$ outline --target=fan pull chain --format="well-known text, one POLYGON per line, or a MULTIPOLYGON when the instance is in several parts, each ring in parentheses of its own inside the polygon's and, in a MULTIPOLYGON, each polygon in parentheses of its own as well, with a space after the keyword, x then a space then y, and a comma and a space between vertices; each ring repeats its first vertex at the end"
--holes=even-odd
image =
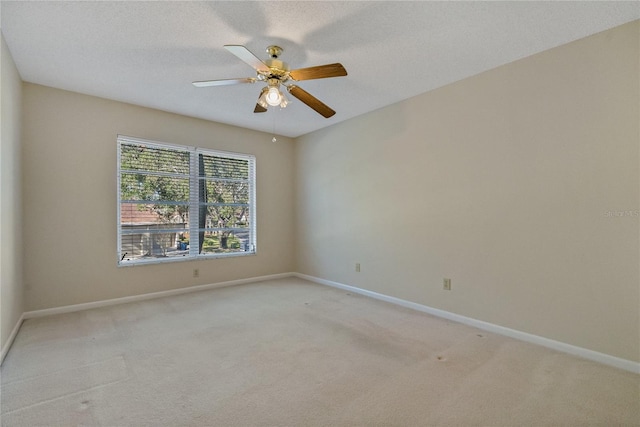
POLYGON ((280 109, 276 110, 275 108, 272 108, 272 111, 274 111, 273 120, 273 129, 272 134, 273 132, 273 137, 271 141, 274 143, 277 142, 277 139, 275 135, 276 133, 276 114, 279 114, 276 112, 280 109))

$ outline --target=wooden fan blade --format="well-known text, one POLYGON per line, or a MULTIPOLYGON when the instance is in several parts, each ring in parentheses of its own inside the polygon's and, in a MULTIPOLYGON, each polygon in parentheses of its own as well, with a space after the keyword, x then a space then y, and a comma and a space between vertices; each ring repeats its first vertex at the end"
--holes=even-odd
POLYGON ((244 62, 253 67, 256 71, 270 72, 270 68, 250 51, 245 47, 241 45, 224 45, 224 48, 236 56, 244 62))
POLYGON ((230 85, 246 83, 253 83, 257 80, 254 78, 238 78, 234 79, 224 79, 218 80, 200 81, 196 81, 191 84, 197 87, 202 87, 219 86, 230 85))
POLYGON ((314 110, 326 118, 333 116, 336 112, 316 98, 304 90, 297 86, 289 86, 288 88, 290 93, 297 98, 314 110))
MULTIPOLYGON (((267 108, 264 107, 259 104, 259 101, 254 108, 254 113, 262 113, 267 111, 267 108)), ((258 102, 262 96, 267 90, 266 86, 265 88, 262 89, 258 99, 258 102)))
POLYGON ((333 63, 335 64, 330 64, 294 70, 290 71, 289 75, 293 79, 297 81, 305 80, 326 78, 343 76, 347 76, 347 70, 339 63, 333 63))

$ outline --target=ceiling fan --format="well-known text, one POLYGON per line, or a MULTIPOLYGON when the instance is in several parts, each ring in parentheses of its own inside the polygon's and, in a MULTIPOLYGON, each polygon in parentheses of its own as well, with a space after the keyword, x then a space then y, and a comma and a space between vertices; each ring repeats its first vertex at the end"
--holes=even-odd
POLYGON ((333 116, 336 112, 319 100, 295 84, 288 84, 290 80, 297 81, 344 76, 348 75, 346 69, 339 63, 330 64, 294 70, 290 70, 288 64, 278 59, 283 50, 280 46, 270 45, 266 50, 270 58, 265 61, 261 60, 245 47, 241 45, 226 45, 223 47, 256 70, 256 77, 200 81, 192 82, 195 87, 203 87, 262 82, 266 83, 259 96, 253 113, 261 113, 266 112, 269 106, 287 107, 288 101, 281 89, 282 86, 292 95, 326 118, 333 116))

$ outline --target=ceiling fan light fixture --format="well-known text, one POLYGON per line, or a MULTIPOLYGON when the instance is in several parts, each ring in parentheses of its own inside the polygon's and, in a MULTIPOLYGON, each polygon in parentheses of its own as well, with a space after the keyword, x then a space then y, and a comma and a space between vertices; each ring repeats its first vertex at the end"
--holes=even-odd
POLYGON ((281 101, 279 105, 281 108, 285 108, 289 103, 290 102, 285 95, 285 93, 283 92, 281 92, 281 101))
POLYGON ((269 105, 267 102, 266 97, 268 89, 267 87, 266 87, 262 89, 261 94, 257 102, 258 104, 259 105, 265 109, 267 109, 269 105))
POLYGON ((283 96, 277 86, 270 86, 267 91, 265 97, 266 103, 269 105, 273 106, 277 106, 281 104, 283 96))

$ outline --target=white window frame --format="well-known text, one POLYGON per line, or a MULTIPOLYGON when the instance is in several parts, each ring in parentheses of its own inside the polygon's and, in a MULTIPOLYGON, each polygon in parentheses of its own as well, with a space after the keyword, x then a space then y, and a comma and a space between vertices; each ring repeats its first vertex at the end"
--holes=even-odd
MULTIPOLYGON (((255 156, 248 154, 230 152, 187 146, 171 144, 126 136, 118 135, 117 140, 117 260, 118 266, 128 266, 185 261, 199 259, 206 259, 253 255, 257 253, 256 202, 256 163, 255 156), (189 153, 190 165, 188 177, 189 181, 189 220, 188 224, 189 240, 189 246, 188 253, 178 256, 135 258, 122 253, 123 227, 121 213, 122 198, 121 189, 121 181, 122 173, 128 173, 121 169, 121 148, 123 144, 132 145, 142 145, 146 147, 175 150, 189 153), (200 155, 247 161, 248 165, 249 225, 246 229, 236 229, 249 232, 248 245, 240 251, 220 253, 199 253, 199 245, 200 233, 204 231, 235 230, 227 228, 210 228, 200 229, 199 224, 200 207, 204 205, 199 199, 200 182, 207 179, 199 176, 199 156, 200 155)), ((177 233, 182 230, 162 229, 163 232, 177 233)), ((160 229, 154 229, 151 233, 160 233, 160 229)), ((184 178, 188 175, 182 175, 178 177, 184 178)), ((124 203, 131 202, 125 199, 124 203)))

